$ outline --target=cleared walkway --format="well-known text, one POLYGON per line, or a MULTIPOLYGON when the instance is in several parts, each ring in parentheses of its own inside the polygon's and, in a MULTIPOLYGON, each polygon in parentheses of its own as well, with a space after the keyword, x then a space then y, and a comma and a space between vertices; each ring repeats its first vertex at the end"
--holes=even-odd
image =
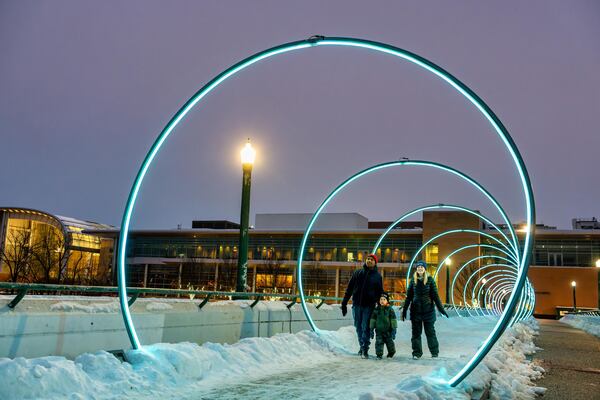
POLYGON ((554 320, 540 320, 540 334, 535 343, 544 350, 537 353, 536 358, 541 359, 541 364, 546 370, 546 376, 536 384, 548 388, 543 400, 570 400, 583 399, 587 400, 600 399, 600 339, 580 330, 554 320))

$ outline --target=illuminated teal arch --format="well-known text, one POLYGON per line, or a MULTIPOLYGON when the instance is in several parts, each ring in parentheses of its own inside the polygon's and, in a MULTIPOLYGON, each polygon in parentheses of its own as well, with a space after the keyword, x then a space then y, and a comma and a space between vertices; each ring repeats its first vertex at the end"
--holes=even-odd
MULTIPOLYGON (((436 209, 446 209, 463 211, 475 216, 484 221, 494 228, 507 242, 511 246, 512 250, 505 253, 510 254, 518 264, 519 253, 519 249, 506 235, 501 229, 488 218, 479 212, 462 206, 439 203, 441 204, 430 205, 417 208, 404 214, 389 225, 384 232, 380 235, 373 248, 372 253, 376 253, 381 244, 387 235, 399 224, 406 219, 415 214, 424 211, 436 209)), ((474 186, 489 198, 504 219, 505 212, 495 198, 476 181, 470 177, 458 171, 444 165, 441 169, 453 173, 474 186)), ((510 229, 511 237, 514 233, 514 229, 510 229)), ((450 257, 449 254, 444 261, 450 257)), ((504 249, 499 251, 505 252, 504 249)), ((441 167, 441 165, 435 167, 441 167)))
MULTIPOLYGON (((470 274, 463 286, 462 296, 462 300, 466 307, 467 313, 471 316, 469 309, 469 304, 467 296, 467 288, 472 279, 477 273, 483 269, 495 267, 512 268, 516 271, 519 269, 513 265, 509 264, 505 264, 492 262, 491 264, 487 264, 479 268, 470 274)), ((490 256, 484 256, 487 258, 491 258, 498 259, 509 262, 509 260, 503 257, 495 255, 490 256)), ((471 296, 471 307, 475 307, 473 305, 473 296, 471 296)))
POLYGON ((407 287, 409 283, 411 270, 419 255, 429 244, 438 239, 444 236, 459 233, 469 233, 481 235, 497 243, 506 249, 509 250, 507 246, 498 239, 486 232, 480 230, 472 229, 452 229, 435 235, 422 244, 420 248, 416 251, 409 264, 407 271, 406 282, 407 287))
POLYGON ((463 302, 464 300, 466 305, 468 302, 467 291, 466 289, 471 280, 477 276, 483 270, 495 267, 502 267, 503 269, 489 271, 482 276, 476 278, 470 293, 471 302, 471 306, 476 309, 473 305, 476 298, 479 304, 479 298, 475 294, 476 291, 483 279, 487 279, 487 276, 492 275, 496 273, 506 272, 506 269, 511 270, 515 273, 519 271, 514 265, 508 264, 504 264, 491 263, 482 266, 472 272, 469 276, 467 280, 463 289, 463 302))
MULTIPOLYGON (((434 280, 438 276, 441 269, 445 264, 447 260, 451 258, 455 255, 465 250, 473 248, 488 248, 502 253, 509 257, 512 255, 503 249, 494 245, 485 243, 477 243, 475 244, 466 245, 454 250, 450 253, 440 262, 439 262, 434 274, 434 280)), ((518 267, 518 262, 513 259, 508 260, 518 267)), ((490 255, 491 258, 494 255, 490 255)))
MULTIPOLYGON (((409 217, 419 212, 435 209, 449 209, 463 211, 476 216, 490 225, 506 240, 507 244, 511 245, 511 242, 501 229, 488 218, 479 212, 461 206, 441 204, 433 205, 420 207, 406 213, 390 224, 377 240, 371 252, 376 253, 385 238, 396 226, 409 217)), ((502 256, 490 255, 484 255, 479 259, 490 258, 497 258, 512 263, 511 267, 518 271, 518 250, 513 247, 504 249, 494 245, 481 243, 464 246, 457 249, 448 254, 438 265, 433 278, 436 279, 441 268, 445 263, 445 261, 460 252, 472 248, 489 248, 502 253, 511 258, 511 260, 502 256)), ((501 209, 497 210, 503 215, 506 215, 493 196, 488 192, 477 182, 473 179, 459 172, 458 175, 472 184, 481 191, 485 191, 488 198, 493 199, 493 203, 501 209)), ((416 257, 428 243, 426 243, 416 254, 411 261, 411 267, 416 257)), ((466 297, 466 284, 463 291, 463 298, 467 306, 466 297)), ((519 309, 517 313, 522 314, 521 303, 518 304, 519 309)), ((469 315, 472 315, 468 307, 465 309, 469 315)), ((454 287, 446 289, 454 292, 454 287)), ((468 278, 468 284, 473 275, 468 278)), ((408 274, 410 274, 410 265, 409 270, 408 274)), ((526 285, 529 286, 529 281, 526 285)))
MULTIPOLYGON (((493 270, 483 275, 476 283, 475 289, 483 279, 488 280, 480 286, 476 296, 473 296, 479 299, 481 298, 482 291, 484 290, 486 285, 491 285, 495 282, 493 281, 500 276, 516 276, 516 273, 512 274, 506 275, 507 270, 493 270)), ((519 318, 519 314, 524 311, 523 301, 520 300, 515 316, 511 322, 511 324, 518 320, 519 318)), ((487 298, 490 292, 494 291, 487 288, 484 294, 484 305, 487 304, 487 298)), ((530 293, 528 303, 531 303, 535 301, 532 297, 530 293)), ((489 316, 492 313, 485 306, 484 309, 489 316)), ((532 286, 528 283, 525 288, 532 286)), ((486 314, 482 312, 483 316, 486 314)), ((526 317, 523 317, 519 319, 523 319, 526 317)))
POLYGON ((463 83, 442 68, 430 61, 418 55, 403 49, 383 43, 355 38, 313 36, 308 39, 279 45, 257 53, 231 66, 216 76, 191 97, 175 114, 163 129, 147 153, 135 177, 127 199, 122 219, 118 247, 117 270, 119 301, 126 330, 133 348, 138 349, 141 345, 127 303, 126 272, 126 252, 131 218, 141 186, 150 166, 164 143, 175 128, 197 103, 226 80, 249 66, 277 55, 313 47, 330 46, 342 46, 360 48, 391 55, 410 62, 430 72, 448 84, 473 105, 487 120, 506 148, 515 164, 522 188, 525 202, 527 231, 525 237, 516 289, 508 300, 505 313, 499 320, 486 340, 476 353, 456 375, 449 380, 450 386, 456 386, 476 367, 490 350, 509 324, 509 317, 518 302, 516 294, 522 290, 529 263, 532 244, 531 236, 535 227, 535 206, 531 182, 523 160, 517 147, 505 126, 484 101, 463 83))
POLYGON ((488 292, 486 292, 486 296, 490 297, 490 304, 492 304, 492 308, 493 312, 497 315, 501 314, 496 306, 496 302, 501 291, 510 292, 510 290, 514 285, 515 281, 515 277, 510 275, 504 275, 506 276, 501 276, 497 279, 493 281, 488 292))
MULTIPOLYGON (((450 289, 452 294, 453 293, 454 293, 455 282, 462 271, 470 264, 476 261, 477 261, 488 258, 490 257, 485 255, 483 256, 479 256, 472 258, 461 265, 461 267, 456 271, 451 283, 450 289)), ((452 304, 455 308, 457 306, 456 305, 454 301, 454 296, 451 297, 452 304)))
MULTIPOLYGON (((490 284, 488 290, 485 291, 484 302, 491 305, 491 311, 486 309, 490 313, 497 315, 503 314, 502 312, 498 307, 498 300, 506 296, 506 293, 510 293, 516 281, 516 276, 513 274, 496 274, 490 278, 486 284, 490 284)), ((525 290, 521 295, 519 306, 515 313, 512 317, 511 324, 513 324, 526 317, 527 297, 529 294, 529 290, 525 290)))
MULTIPOLYGON (((474 289, 476 289, 478 285, 479 289, 476 296, 472 296, 480 300, 482 292, 484 290, 485 286, 488 282, 487 281, 488 278, 490 278, 490 284, 494 275, 496 275, 505 271, 497 270, 493 270, 489 272, 488 272, 480 277, 476 283, 474 287, 474 289), (483 283, 479 286, 479 282, 483 283), (485 281, 486 282, 482 282, 484 279, 485 281)), ((483 302, 484 306, 483 309, 487 312, 488 316, 490 313, 486 307, 486 306, 485 298, 483 302)), ((486 314, 482 312, 482 316, 486 314)))
MULTIPOLYGON (((482 290, 485 284, 483 280, 487 281, 487 277, 494 274, 507 272, 505 268, 502 270, 495 270, 488 272, 476 280, 471 292, 471 300, 473 303, 473 299, 480 299, 482 290), (482 283, 482 287, 479 287, 480 283, 482 283), (480 291, 477 290, 478 286, 480 291), (478 295, 475 294, 476 290, 478 295)), ((535 304, 535 293, 533 290, 533 286, 528 278, 526 282, 525 299, 522 309, 524 306, 528 311, 521 319, 526 318, 528 313, 529 315, 535 304)), ((480 268, 472 272, 467 281, 469 281, 477 274, 481 271, 490 267, 499 265, 503 267, 508 268, 509 272, 515 276, 517 275, 518 270, 514 265, 498 264, 489 264, 480 267, 480 268)), ((467 298, 466 292, 463 292, 463 300, 467 298)), ((479 309, 475 308, 477 314, 479 314, 479 309)))
MULTIPOLYGON (((508 270, 501 270, 493 271, 487 275, 491 274, 495 272, 500 273, 505 273, 514 274, 515 280, 518 275, 518 269, 516 266, 509 264, 497 264, 488 264, 471 273, 463 289, 463 299, 467 306, 466 291, 466 287, 472 276, 476 273, 485 268, 489 268, 493 266, 508 268, 508 270)), ((462 271, 470 264, 476 261, 488 258, 495 258, 504 259, 504 261, 511 262, 507 258, 495 255, 484 255, 473 258, 462 265, 456 272, 453 279, 450 288, 451 293, 454 293, 454 287, 456 283, 456 280, 462 271)), ((515 320, 520 320, 522 315, 524 315, 524 310, 527 298, 529 296, 529 292, 528 288, 529 284, 527 278, 526 283, 526 290, 521 294, 521 298, 514 313, 516 317, 515 320)), ((456 306, 454 300, 454 296, 452 296, 452 305, 456 306)), ((470 316, 471 314, 467 307, 467 312, 470 316)))
MULTIPOLYGON (((487 280, 488 276, 492 275, 508 273, 513 276, 517 276, 518 269, 515 265, 507 264, 492 263, 484 265, 473 271, 469 276, 463 290, 463 300, 468 307, 468 304, 466 290, 469 283, 473 278, 483 270, 495 267, 501 267, 505 269, 491 270, 476 280, 471 290, 471 307, 475 298, 478 302, 481 297, 481 292, 485 284, 479 285, 483 280, 487 280), (478 287, 480 288, 476 296, 475 293, 478 287)), ((524 300, 518 305, 517 316, 516 320, 522 320, 526 318, 528 313, 525 310, 529 311, 534 303, 535 305, 535 295, 531 290, 532 286, 530 281, 527 278, 524 300)), ((476 316, 484 313, 480 311, 480 304, 479 307, 474 307, 476 316)), ((471 315, 469 308, 467 307, 468 314, 471 315)))

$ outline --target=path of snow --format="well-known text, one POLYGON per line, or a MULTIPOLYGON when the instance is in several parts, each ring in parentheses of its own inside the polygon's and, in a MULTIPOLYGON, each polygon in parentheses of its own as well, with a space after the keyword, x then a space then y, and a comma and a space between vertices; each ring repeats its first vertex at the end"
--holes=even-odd
POLYGON ((531 385, 531 380, 541 376, 541 370, 526 359, 524 354, 534 352, 533 338, 536 328, 535 323, 521 324, 506 332, 502 339, 485 361, 464 383, 453 389, 444 384, 449 372, 457 371, 490 331, 495 320, 482 317, 442 319, 436 324, 441 348, 440 359, 431 359, 427 353, 422 360, 410 360, 410 322, 400 323, 396 342, 398 353, 392 360, 361 360, 355 354, 357 344, 353 327, 346 327, 322 337, 306 330, 297 334, 283 334, 268 338, 249 338, 232 345, 206 343, 200 346, 192 343, 147 345, 142 351, 127 351, 128 363, 122 363, 108 353, 84 354, 72 361, 59 357, 0 359, 0 399, 152 399, 156 398, 193 400, 214 399, 254 399, 259 398, 284 399, 453 399, 468 398, 471 391, 492 384, 494 398, 505 399, 515 398, 526 399, 543 390, 531 385))
POLYGON ((580 315, 568 314, 559 320, 561 322, 570 325, 576 328, 581 329, 597 337, 600 337, 600 316, 586 315, 580 315))

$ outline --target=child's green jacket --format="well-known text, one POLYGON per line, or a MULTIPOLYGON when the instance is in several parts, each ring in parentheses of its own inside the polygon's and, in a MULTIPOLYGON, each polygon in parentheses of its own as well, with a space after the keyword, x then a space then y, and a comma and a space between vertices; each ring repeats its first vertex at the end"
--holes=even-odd
POLYGON ((390 305, 386 306, 382 306, 378 305, 372 313, 370 321, 370 329, 373 330, 374 328, 377 333, 384 333, 391 332, 397 328, 397 322, 396 315, 393 309, 390 305))

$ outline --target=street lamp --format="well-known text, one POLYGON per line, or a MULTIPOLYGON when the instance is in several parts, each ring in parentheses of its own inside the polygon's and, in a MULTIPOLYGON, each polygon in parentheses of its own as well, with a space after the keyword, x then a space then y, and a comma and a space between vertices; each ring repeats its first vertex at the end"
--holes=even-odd
POLYGON ((452 263, 452 261, 449 257, 445 259, 446 271, 446 284, 445 282, 446 290, 446 298, 445 300, 446 304, 450 304, 450 267, 452 263))
POLYGON ((576 312, 576 281, 572 281, 571 284, 573 292, 573 311, 576 312))
POLYGON ((249 139, 240 153, 243 173, 240 223, 239 244, 236 292, 245 292, 247 285, 248 237, 249 217, 250 201, 251 175, 253 164, 255 160, 256 152, 252 147, 249 139))

